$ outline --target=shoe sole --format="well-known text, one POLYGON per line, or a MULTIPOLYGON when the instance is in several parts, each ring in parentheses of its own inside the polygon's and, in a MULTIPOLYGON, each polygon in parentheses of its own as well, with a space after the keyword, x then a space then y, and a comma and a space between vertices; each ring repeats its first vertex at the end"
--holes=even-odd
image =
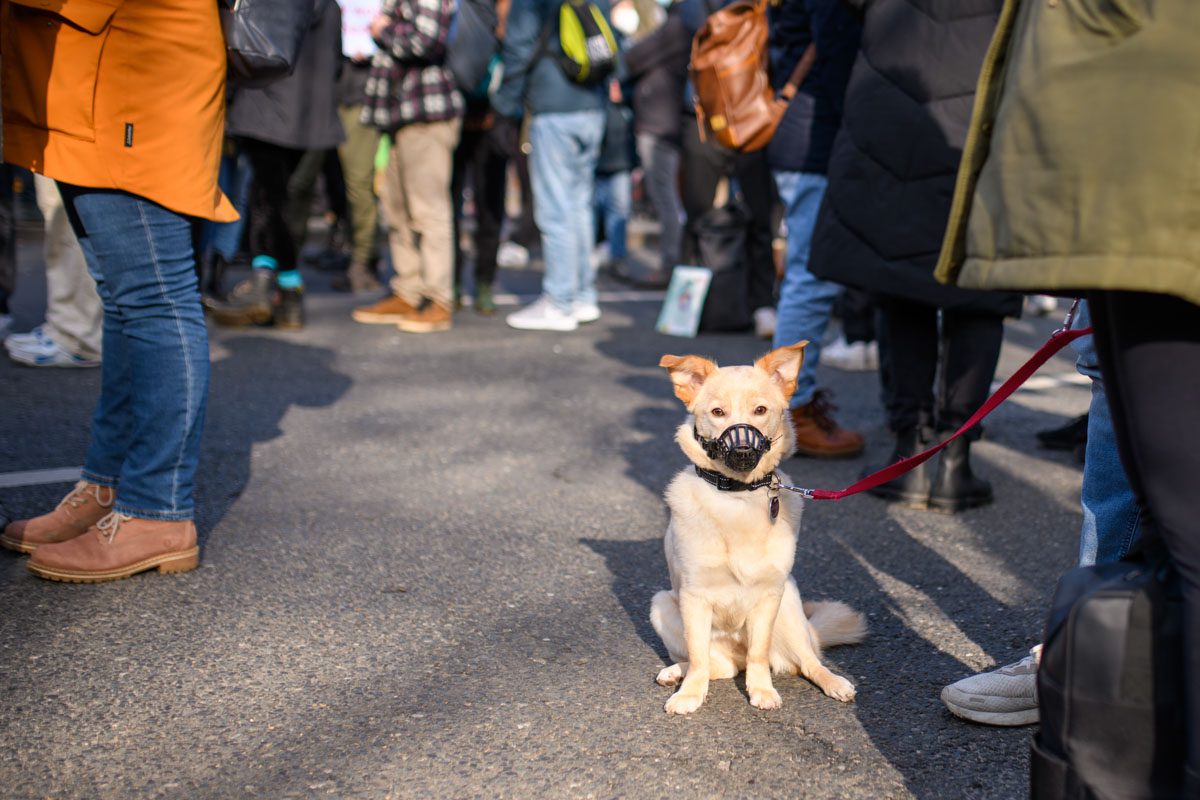
POLYGON ((1017 727, 1035 724, 1039 721, 1039 710, 1035 708, 1011 712, 990 712, 961 706, 948 699, 944 691, 941 698, 946 707, 954 716, 970 721, 991 726, 1010 727, 1017 727))
POLYGON ((236 311, 209 309, 210 314, 216 323, 221 325, 237 327, 253 325, 264 325, 271 322, 273 314, 271 308, 249 308, 236 311))
POLYGON ((988 505, 994 501, 994 497, 982 498, 976 498, 964 500, 944 500, 930 496, 928 503, 928 509, 942 513, 951 514, 988 505))
POLYGON ((901 507, 916 510, 929 510, 930 504, 927 496, 887 491, 880 491, 881 487, 865 490, 872 496, 901 507))
POLYGON ((400 331, 414 333, 424 333, 449 331, 453 324, 449 322, 429 323, 404 320, 395 324, 400 331))
POLYGON ((518 330, 535 331, 568 332, 575 331, 578 327, 578 323, 572 319, 570 323, 558 324, 553 326, 543 325, 529 325, 507 321, 508 326, 518 330))
POLYGON ((404 319, 402 314, 381 314, 368 312, 364 313, 355 311, 350 314, 354 321, 365 324, 396 324, 404 319))
POLYGON ((199 548, 195 546, 189 550, 170 553, 143 560, 131 565, 114 570, 91 572, 61 570, 35 564, 31 561, 27 565, 28 570, 36 576, 54 581, 76 583, 94 583, 114 581, 128 578, 136 574, 155 568, 161 573, 167 574, 188 572, 197 568, 199 548))
POLYGON ((0 546, 13 551, 26 554, 31 554, 37 549, 38 545, 25 543, 19 540, 13 539, 0 534, 0 546))

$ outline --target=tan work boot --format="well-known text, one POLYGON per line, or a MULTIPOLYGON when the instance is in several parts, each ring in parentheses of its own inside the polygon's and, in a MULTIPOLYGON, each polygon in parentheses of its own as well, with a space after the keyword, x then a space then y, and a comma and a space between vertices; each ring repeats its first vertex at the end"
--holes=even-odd
POLYGON ((62 542, 81 535, 111 511, 116 491, 111 487, 104 487, 81 479, 73 489, 58 505, 54 511, 28 520, 18 520, 7 525, 0 537, 0 546, 23 553, 32 553, 41 545, 62 542))
POLYGON ((28 562, 29 571, 42 578, 67 582, 92 583, 123 579, 156 567, 160 573, 186 572, 197 567, 199 549, 196 544, 196 531, 193 521, 167 521, 136 518, 113 512, 88 529, 84 534, 68 541, 40 546, 28 562))
POLYGON ((396 323, 399 330, 412 333, 424 333, 449 330, 452 324, 452 313, 450 309, 426 298, 422 303, 420 307, 405 315, 396 323))
POLYGON ((416 310, 413 306, 402 298, 393 294, 372 305, 357 308, 352 311, 352 318, 358 322, 368 324, 396 324, 405 316, 412 313, 416 310))
POLYGON ((862 434, 840 428, 831 415, 837 409, 829 402, 827 390, 817 390, 808 404, 790 410, 796 437, 796 451, 798 455, 829 458, 849 458, 861 454, 865 446, 865 440, 862 434))

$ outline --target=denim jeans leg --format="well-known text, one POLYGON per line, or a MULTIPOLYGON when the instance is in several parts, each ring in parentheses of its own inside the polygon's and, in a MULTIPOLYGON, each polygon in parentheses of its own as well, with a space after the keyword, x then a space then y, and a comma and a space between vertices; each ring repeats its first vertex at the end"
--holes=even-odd
POLYGON ((594 303, 596 298, 591 254, 594 241, 594 220, 593 211, 594 175, 604 128, 604 113, 600 110, 539 114, 533 117, 530 130, 532 153, 530 165, 536 223, 542 234, 544 269, 543 292, 561 311, 570 311, 575 302, 594 303))
POLYGON ((606 237, 609 247, 610 256, 613 261, 623 261, 627 256, 627 227, 632 205, 632 195, 631 176, 629 172, 618 172, 597 178, 597 187, 602 179, 605 185, 604 200, 597 198, 596 203, 602 210, 606 237))
POLYGON ((681 253, 683 209, 678 187, 680 156, 680 148, 652 134, 638 133, 636 137, 637 152, 643 168, 646 189, 661 226, 660 239, 660 268, 669 271, 680 262, 681 253))
POLYGON ((194 511, 192 491, 206 406, 209 367, 207 335, 197 285, 189 219, 149 201, 121 191, 87 189, 63 184, 60 188, 105 304, 104 372, 88 463, 89 473, 106 471, 119 462, 115 510, 136 517, 170 520, 192 519, 194 511))
MULTIPOLYGON (((1071 344, 1077 353, 1077 372, 1092 379, 1092 398, 1089 406, 1087 438, 1081 497, 1083 519, 1080 533, 1079 566, 1113 562, 1124 556, 1140 534, 1141 513, 1119 457, 1113 424, 1093 338, 1087 335, 1071 344)), ((1087 301, 1082 301, 1072 328, 1079 329, 1091 326, 1087 301)))
POLYGON ((778 171, 774 173, 777 188, 784 206, 787 229, 787 262, 777 307, 777 320, 773 344, 777 348, 807 339, 809 343, 792 401, 792 408, 811 402, 816 386, 816 370, 819 364, 821 344, 840 288, 838 284, 816 278, 807 268, 813 230, 827 182, 825 177, 817 174, 778 171))

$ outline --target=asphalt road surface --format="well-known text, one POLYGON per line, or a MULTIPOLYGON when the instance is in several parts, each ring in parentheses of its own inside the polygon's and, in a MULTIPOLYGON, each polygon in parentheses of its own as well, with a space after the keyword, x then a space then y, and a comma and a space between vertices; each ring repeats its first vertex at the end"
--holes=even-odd
MULTIPOLYGON (((831 667, 858 684, 857 702, 839 704, 799 677, 777 679, 783 709, 765 713, 749 706, 742 680, 715 682, 701 711, 685 719, 662 712, 670 691, 654 684, 666 654, 648 622, 649 599, 668 582, 660 543, 667 517, 660 492, 685 461, 671 438, 684 413, 657 362, 662 353, 702 352, 725 364, 749 361, 768 348, 748 335, 671 338, 653 332, 658 303, 651 297, 603 303, 603 319, 570 334, 526 333, 464 310, 448 334, 413 335, 349 320, 356 299, 326 291, 326 276, 312 273, 304 331, 212 330, 212 391, 198 483, 202 567, 182 576, 146 574, 108 585, 65 585, 28 575, 22 556, 0 550, 0 795, 9 798, 1020 798, 1026 794, 1030 729, 994 729, 958 721, 938 701, 942 686, 970 673, 1017 659, 1037 642, 1053 582, 1076 558, 1080 469, 1069 455, 1037 450, 1034 434, 1085 411, 1089 396, 1065 354, 989 419, 974 464, 995 485, 995 505, 954 516, 898 509, 868 496, 808 504, 794 573, 805 598, 846 600, 870 619, 866 643, 827 652, 831 667)), ((80 466, 99 372, 24 368, 0 361, 0 502, 17 517, 47 511, 71 487, 68 481, 11 487, 13 473, 80 466)), ((868 455, 849 461, 790 460, 785 467, 802 485, 840 489, 891 452, 880 409, 877 374, 821 369, 821 383, 835 391, 839 421, 868 434, 868 455)), ((16 313, 19 331, 38 322, 44 297, 36 240, 26 239, 16 313)), ((1047 337, 1057 319, 1011 321, 999 374, 1005 377, 1047 337)), ((507 291, 533 293, 541 276, 529 270, 501 273, 507 291)))

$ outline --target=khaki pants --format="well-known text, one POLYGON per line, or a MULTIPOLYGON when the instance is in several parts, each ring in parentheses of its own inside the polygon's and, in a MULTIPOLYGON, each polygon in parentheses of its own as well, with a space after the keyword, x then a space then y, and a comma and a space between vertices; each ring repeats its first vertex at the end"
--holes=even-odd
POLYGON ((376 232, 378 217, 378 202, 374 188, 375 156, 379 145, 380 133, 378 129, 364 125, 359 120, 362 109, 360 105, 344 106, 339 110, 346 135, 345 142, 338 148, 345 182, 347 199, 352 226, 352 261, 364 264, 373 268, 376 254, 376 232))
POLYGON ((447 121, 406 125, 394 132, 392 147, 380 194, 380 207, 388 233, 390 253, 395 276, 391 283, 392 292, 414 306, 425 297, 450 309, 453 303, 453 206, 450 191, 453 154, 459 138, 461 118, 447 121))
POLYGON ((44 331, 53 341, 68 352, 85 359, 100 358, 103 309, 84 256, 70 223, 58 189, 53 180, 35 173, 35 188, 38 204, 44 219, 44 256, 48 298, 44 331))

